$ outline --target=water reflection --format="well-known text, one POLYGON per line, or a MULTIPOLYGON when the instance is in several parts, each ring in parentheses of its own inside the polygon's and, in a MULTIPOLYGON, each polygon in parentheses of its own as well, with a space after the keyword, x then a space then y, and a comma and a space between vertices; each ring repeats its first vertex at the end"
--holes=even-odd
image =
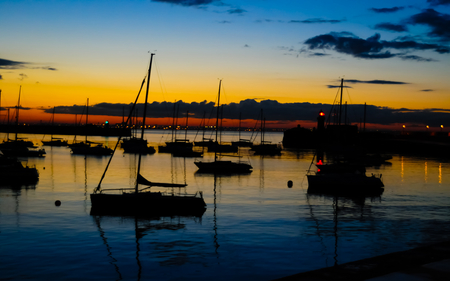
MULTIPOLYGON (((381 196, 373 197, 342 197, 326 195, 310 194, 306 194, 306 201, 309 208, 309 213, 311 218, 314 223, 312 226, 315 230, 309 234, 318 236, 322 254, 326 261, 326 266, 330 266, 328 263, 328 258, 330 255, 327 245, 326 238, 329 237, 333 238, 332 250, 333 266, 340 264, 339 259, 339 253, 347 249, 340 249, 340 237, 344 237, 348 240, 348 233, 356 231, 359 232, 372 232, 375 226, 363 227, 362 225, 356 229, 354 224, 356 220, 361 222, 374 220, 370 210, 372 206, 365 203, 368 199, 371 203, 377 202, 381 203, 381 196)), ((345 257, 345 263, 349 258, 345 257)))
POLYGON ((95 216, 94 214, 93 219, 106 250, 109 264, 113 266, 116 277, 115 280, 126 280, 136 278, 137 280, 146 279, 145 275, 152 276, 152 272, 143 272, 148 266, 150 254, 163 266, 182 265, 189 261, 191 255, 197 255, 195 248, 199 246, 198 244, 185 239, 169 241, 173 238, 169 234, 166 239, 162 240, 148 234, 164 231, 186 231, 186 225, 185 220, 192 220, 197 223, 201 223, 201 218, 176 216, 168 217, 127 217, 95 216), (133 235, 126 236, 133 239, 127 240, 115 241, 117 230, 119 226, 127 232, 133 232, 133 235), (131 270, 129 265, 132 261, 127 259, 134 259, 137 270, 131 270), (128 266, 123 267, 119 264, 128 264, 128 266), (113 240, 108 240, 109 235, 113 240), (136 277, 127 276, 131 274, 136 277), (120 246, 116 244, 120 242, 120 246))

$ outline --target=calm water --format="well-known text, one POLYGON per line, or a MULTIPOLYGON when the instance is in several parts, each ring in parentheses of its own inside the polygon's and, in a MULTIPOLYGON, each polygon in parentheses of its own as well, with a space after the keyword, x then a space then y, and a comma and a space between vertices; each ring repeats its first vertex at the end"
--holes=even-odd
MULTIPOLYGON (((382 173, 386 190, 381 197, 358 200, 307 195, 306 171, 310 165, 313 155, 311 151, 299 152, 283 151, 282 156, 271 157, 247 156, 247 151, 242 152, 243 158, 250 161, 255 170, 249 175, 216 177, 197 174, 193 158, 173 158, 168 154, 156 154, 143 157, 143 175, 151 181, 188 183, 187 193, 202 191, 208 207, 202 218, 166 217, 155 219, 136 219, 132 217, 91 217, 89 195, 97 185, 107 161, 108 157, 87 157, 71 155, 68 148, 46 147, 46 158, 28 158, 28 164, 38 167, 40 179, 36 186, 0 186, 0 280, 7 280, 203 280, 269 280, 297 273, 411 248, 428 243, 443 241, 450 239, 450 164, 448 160, 418 158, 394 155, 390 165, 382 166, 378 169, 368 168, 368 173, 382 173), (293 180, 293 188, 287 187, 287 180, 293 180), (54 200, 61 200, 61 206, 55 207, 54 200)), ((133 186, 136 168, 134 155, 124 154, 119 148, 101 187, 106 188, 133 186)), ((147 133, 147 138, 155 145, 169 139, 170 135, 157 131, 147 133)), ((88 139, 114 145, 118 138, 93 137, 88 139)), ((281 142, 282 133, 266 134, 266 140, 281 142)), ((25 135, 36 143, 42 139, 43 135, 25 135)), ((237 139, 237 135, 226 134, 225 140, 237 139)), ((187 137, 193 140, 194 132, 187 137)), ((208 154, 203 159, 213 157, 208 154)))

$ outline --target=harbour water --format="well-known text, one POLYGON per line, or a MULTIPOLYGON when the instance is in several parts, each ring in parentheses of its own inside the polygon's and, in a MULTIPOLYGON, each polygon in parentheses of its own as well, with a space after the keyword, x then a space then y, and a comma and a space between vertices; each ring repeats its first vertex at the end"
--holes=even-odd
MULTIPOLYGON (((202 217, 170 217, 148 218, 102 216, 91 216, 89 195, 98 184, 109 157, 72 156, 68 147, 45 147, 47 153, 44 158, 28 158, 27 164, 36 166, 40 174, 39 182, 34 186, 0 185, 0 280, 255 280, 270 280, 302 272, 412 248, 425 244, 450 240, 450 160, 446 159, 394 155, 389 165, 366 169, 367 173, 382 174, 385 190, 381 197, 357 199, 307 195, 306 173, 313 159, 313 151, 282 151, 282 155, 269 157, 249 156, 248 149, 241 152, 242 159, 251 162, 254 171, 249 175, 217 176, 196 173, 194 158, 178 158, 162 153, 143 156, 142 174, 149 180, 159 182, 188 183, 187 193, 202 191, 208 208, 202 217), (291 189, 287 185, 288 180, 294 181, 291 189), (55 206, 56 199, 61 201, 61 206, 55 206)), ((135 156, 118 149, 102 184, 103 188, 133 187, 136 169, 135 156)), ((149 131, 145 135, 152 145, 161 144, 171 136, 163 131, 149 131)), ((113 137, 88 137, 92 141, 98 141, 113 147, 118 139, 113 137)), ((276 143, 281 142, 282 133, 266 133, 266 139, 276 143)), ((20 135, 39 144, 44 135, 20 135)), ((237 140, 237 134, 226 133, 223 140, 237 140)), ((193 140, 197 132, 189 132, 188 138, 193 140)), ((203 159, 211 159, 214 155, 206 153, 203 159)), ((72 140, 72 136, 54 136, 72 140)), ((242 138, 250 137, 250 133, 243 133, 242 138)))

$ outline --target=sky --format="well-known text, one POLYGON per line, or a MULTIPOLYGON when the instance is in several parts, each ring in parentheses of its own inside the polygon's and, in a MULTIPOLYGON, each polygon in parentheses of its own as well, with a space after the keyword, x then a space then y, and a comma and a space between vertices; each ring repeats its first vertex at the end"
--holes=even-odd
POLYGON ((374 128, 399 128, 404 124, 424 128, 427 124, 433 128, 450 128, 450 0, 331 1, 209 0, 91 0, 39 0, 0 0, 0 56, 1 122, 7 122, 7 109, 17 106, 20 88, 20 122, 49 122, 54 106, 56 111, 55 122, 73 122, 79 119, 89 98, 91 122, 120 122, 134 100, 147 71, 151 53, 155 53, 150 83, 149 102, 149 123, 167 123, 173 115, 173 103, 178 102, 180 118, 189 114, 190 122, 199 122, 205 113, 209 115, 217 99, 219 78, 222 82, 220 103, 224 105, 225 124, 236 124, 240 114, 250 127, 253 119, 258 119, 262 108, 269 126, 290 127, 300 124, 305 127, 314 126, 318 111, 323 110, 328 114, 339 90, 340 80, 344 79, 344 97, 353 122, 358 123, 362 119, 363 105, 367 104, 367 122, 374 128))

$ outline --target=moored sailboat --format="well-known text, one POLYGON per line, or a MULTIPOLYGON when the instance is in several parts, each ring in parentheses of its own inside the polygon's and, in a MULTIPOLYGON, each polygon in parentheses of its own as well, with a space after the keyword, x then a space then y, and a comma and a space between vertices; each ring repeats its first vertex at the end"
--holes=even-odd
MULTIPOLYGON (((251 173, 253 168, 250 164, 242 162, 234 162, 226 160, 218 160, 218 152, 219 151, 215 150, 214 157, 214 161, 195 161, 194 163, 198 168, 198 172, 211 173, 237 173, 235 174, 242 173, 251 173)), ((221 84, 222 80, 219 81, 218 99, 217 106, 216 129, 216 134, 215 138, 217 143, 218 136, 219 126, 219 120, 220 98, 220 94, 221 84)))
MULTIPOLYGON (((382 175, 375 175, 367 176, 364 165, 341 161, 340 159, 345 158, 345 151, 339 158, 331 157, 329 163, 323 163, 323 152, 319 149, 316 166, 318 172, 313 172, 309 171, 307 175, 308 185, 308 193, 319 193, 346 196, 378 196, 382 194, 384 190, 384 185, 382 181, 382 175)), ((342 78, 341 83, 340 103, 339 104, 340 109, 337 117, 338 123, 332 127, 340 136, 340 130, 344 131, 349 125, 341 125, 342 102, 343 80, 342 78)), ((345 142, 340 144, 341 148, 345 146, 345 142)), ((324 117, 323 111, 319 116, 324 117)), ((344 148, 339 150, 346 151, 344 148)), ((342 140, 336 140, 337 143, 342 140)))
MULTIPOLYGON (((137 167, 135 188, 106 189, 102 189, 101 185, 114 154, 111 157, 107 165, 99 183, 90 196, 92 205, 91 214, 98 214, 143 215, 200 215, 204 213, 206 206, 201 191, 194 194, 176 194, 173 192, 154 192, 150 191, 150 187, 181 188, 185 188, 187 184, 161 183, 148 181, 140 174, 141 170, 141 153, 139 153, 137 167)), ((148 70, 143 122, 141 134, 141 140, 144 135, 145 122, 148 99, 148 95, 152 61, 154 54, 151 54, 149 69, 148 70)), ((141 90, 140 90, 132 109, 134 109, 139 97, 141 90)), ((120 136, 115 148, 116 148, 120 141, 120 136)), ((144 78, 141 89, 145 82, 144 78)), ((129 120, 132 113, 130 113, 129 120)))
MULTIPOLYGON (((51 139, 48 141, 40 141, 42 142, 44 146, 67 146, 68 144, 69 143, 65 140, 61 138, 57 138, 53 137, 53 132, 51 135, 51 139)), ((51 124, 53 128, 54 127, 54 123, 55 107, 54 106, 52 116, 52 120, 51 124)))
MULTIPOLYGON (((86 141, 77 143, 74 140, 74 143, 68 146, 72 149, 71 150, 72 154, 81 155, 86 155, 105 156, 110 155, 114 152, 113 151, 112 149, 107 147, 100 143, 97 143, 90 141, 87 140, 87 132, 85 136, 85 140, 86 141)), ((85 123, 86 129, 88 126, 88 117, 89 99, 87 99, 86 110, 86 125, 85 123)))

